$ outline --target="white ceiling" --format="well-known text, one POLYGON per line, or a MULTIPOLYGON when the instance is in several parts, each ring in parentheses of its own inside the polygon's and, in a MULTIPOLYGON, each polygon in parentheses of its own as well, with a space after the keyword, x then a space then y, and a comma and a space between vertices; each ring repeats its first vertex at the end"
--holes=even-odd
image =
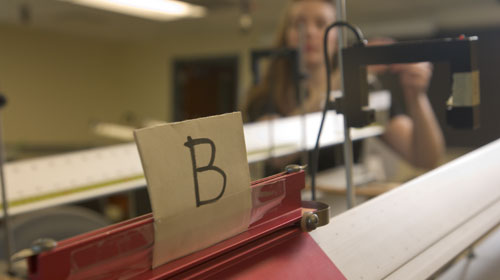
MULTIPOLYGON (((54 0, 0 0, 0 23, 18 25, 26 25, 36 28, 61 32, 67 32, 116 39, 140 39, 179 33, 202 32, 210 29, 218 32, 233 31, 238 28, 238 20, 241 8, 241 0, 188 0, 188 2, 203 4, 209 8, 209 15, 202 19, 189 19, 172 22, 157 22, 93 9, 54 0)), ((500 0, 378 0, 374 1, 364 0, 347 0, 347 11, 349 21, 360 26, 367 35, 412 36, 428 35, 439 29, 466 28, 477 26, 500 26, 500 0)), ((272 32, 288 0, 250 0, 255 29, 259 32, 272 32)))

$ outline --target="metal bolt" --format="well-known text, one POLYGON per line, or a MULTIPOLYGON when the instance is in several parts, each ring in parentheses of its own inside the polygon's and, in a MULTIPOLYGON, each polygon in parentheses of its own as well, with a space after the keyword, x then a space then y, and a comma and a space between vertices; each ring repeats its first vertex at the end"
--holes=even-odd
POLYGON ((32 256, 37 255, 43 252, 48 251, 56 247, 58 242, 53 239, 47 238, 41 238, 36 240, 32 243, 32 244, 31 248, 25 249, 22 250, 16 253, 11 256, 11 261, 15 262, 32 256))
POLYGON ((303 166, 296 164, 290 164, 285 167, 285 172, 288 174, 298 172, 305 169, 307 166, 308 165, 303 165, 303 166))
POLYGON ((306 220, 306 225, 308 229, 308 230, 312 230, 316 229, 318 224, 319 220, 318 216, 315 214, 311 214, 313 215, 308 216, 306 220))

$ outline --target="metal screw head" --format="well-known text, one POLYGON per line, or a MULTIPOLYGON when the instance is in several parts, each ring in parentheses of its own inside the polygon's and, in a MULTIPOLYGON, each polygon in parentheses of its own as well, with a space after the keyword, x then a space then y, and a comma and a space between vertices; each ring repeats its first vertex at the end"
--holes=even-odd
POLYGON ((309 230, 313 230, 316 229, 318 224, 319 220, 318 216, 315 214, 311 214, 313 215, 308 216, 306 220, 306 225, 309 230))
POLYGON ((33 251, 34 252, 38 254, 39 253, 50 250, 56 247, 58 242, 53 239, 49 238, 39 238, 34 241, 31 248, 33 251))
POLYGON ((307 168, 307 165, 303 165, 303 166, 296 164, 290 164, 285 167, 285 171, 287 174, 292 173, 298 172, 307 168))
POLYGON ((32 256, 40 254, 41 252, 48 251, 56 247, 58 242, 53 239, 47 238, 41 238, 36 240, 32 243, 32 244, 31 248, 24 249, 16 253, 11 256, 11 261, 15 262, 32 256))
POLYGON ((301 227, 303 231, 309 232, 317 228, 319 223, 319 219, 318 215, 312 212, 308 212, 304 213, 302 218, 301 221, 301 227))

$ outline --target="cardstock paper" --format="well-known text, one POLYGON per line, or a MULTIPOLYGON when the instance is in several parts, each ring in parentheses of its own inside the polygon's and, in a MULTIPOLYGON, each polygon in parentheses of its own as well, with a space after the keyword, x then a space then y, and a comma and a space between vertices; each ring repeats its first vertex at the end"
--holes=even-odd
POLYGON ((249 224, 252 204, 251 199, 250 180, 241 115, 240 112, 174 123, 160 125, 135 131, 135 136, 147 182, 154 217, 155 241, 153 252, 153 269, 165 263, 212 245, 246 230, 249 224))

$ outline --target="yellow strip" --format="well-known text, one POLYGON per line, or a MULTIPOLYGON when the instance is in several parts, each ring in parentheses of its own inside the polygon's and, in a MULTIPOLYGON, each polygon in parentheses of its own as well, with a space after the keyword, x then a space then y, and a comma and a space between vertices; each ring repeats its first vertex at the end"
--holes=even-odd
MULTIPOLYGON (((11 201, 8 203, 8 207, 10 208, 41 201, 55 198, 63 196, 91 190, 109 186, 112 185, 131 181, 144 178, 143 174, 138 175, 120 179, 108 181, 101 183, 90 185, 82 186, 65 190, 49 193, 38 196, 34 196, 20 199, 11 201)), ((259 153, 264 151, 269 152, 269 149, 262 149, 253 153, 259 153)), ((283 148, 293 146, 291 145, 283 145, 275 148, 283 148)), ((4 206, 0 202, 0 207, 4 206)))
MULTIPOLYGON (((143 174, 138 175, 120 179, 105 182, 96 184, 83 186, 65 190, 46 194, 38 196, 29 197, 21 199, 16 200, 9 202, 9 208, 50 199, 66 195, 87 191, 104 187, 112 185, 131 181, 144 178, 143 174)), ((262 149, 253 151, 247 154, 252 155, 262 153, 268 153, 274 150, 278 150, 288 148, 299 148, 294 144, 286 144, 282 145, 278 145, 270 149, 262 149)), ((0 207, 2 207, 2 203, 0 203, 0 207)))
MULTIPOLYGON (((138 175, 130 177, 108 181, 101 183, 90 185, 83 186, 65 190, 46 194, 38 196, 29 197, 12 201, 8 203, 9 208, 36 202, 54 198, 75 193, 87 191, 104 187, 116 184, 123 183, 135 180, 144 178, 144 175, 140 174, 142 175, 138 175)), ((0 202, 0 208, 2 205, 0 202)))

